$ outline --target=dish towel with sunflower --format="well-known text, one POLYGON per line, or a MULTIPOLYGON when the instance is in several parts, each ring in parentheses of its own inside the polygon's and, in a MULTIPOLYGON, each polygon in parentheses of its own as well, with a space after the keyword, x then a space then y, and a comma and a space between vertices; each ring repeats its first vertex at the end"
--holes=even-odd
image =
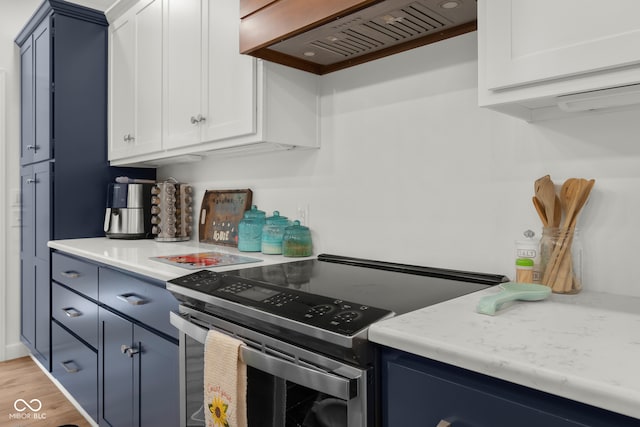
POLYGON ((207 335, 205 346, 204 369, 204 410, 207 427, 247 427, 246 394, 247 381, 246 364, 240 359, 240 347, 245 344, 234 338, 216 331, 210 330, 207 335))

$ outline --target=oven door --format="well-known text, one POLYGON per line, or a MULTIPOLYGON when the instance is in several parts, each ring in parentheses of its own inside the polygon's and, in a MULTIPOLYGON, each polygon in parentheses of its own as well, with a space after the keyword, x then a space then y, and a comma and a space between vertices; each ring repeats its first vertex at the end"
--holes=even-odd
POLYGON ((203 397, 204 344, 209 328, 225 333, 243 341, 245 346, 241 347, 241 356, 247 366, 247 414, 249 427, 323 427, 328 426, 367 427, 374 424, 369 413, 374 407, 367 401, 372 396, 369 379, 370 370, 360 369, 292 345, 224 320, 180 305, 180 314, 171 312, 171 323, 180 330, 180 347, 181 427, 204 426, 203 397))

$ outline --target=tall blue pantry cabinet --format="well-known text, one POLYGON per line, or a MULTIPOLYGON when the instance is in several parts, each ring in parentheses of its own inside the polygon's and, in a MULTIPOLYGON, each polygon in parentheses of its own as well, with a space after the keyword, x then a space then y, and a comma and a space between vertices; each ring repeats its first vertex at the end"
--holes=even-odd
POLYGON ((21 67, 21 278, 21 339, 44 366, 51 370, 51 262, 47 240, 104 236, 103 227, 107 184, 119 175, 155 178, 155 170, 129 170, 109 167, 107 157, 107 37, 108 24, 103 13, 59 0, 46 0, 35 12, 15 40, 20 49, 21 67))

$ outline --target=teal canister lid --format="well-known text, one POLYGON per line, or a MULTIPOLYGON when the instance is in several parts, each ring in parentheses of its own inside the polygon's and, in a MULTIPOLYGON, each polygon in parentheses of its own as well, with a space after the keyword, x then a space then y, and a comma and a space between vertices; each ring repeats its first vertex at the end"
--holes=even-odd
POLYGON ((276 224, 281 225, 279 224, 289 225, 289 221, 287 217, 285 216, 281 216, 279 212, 276 209, 271 217, 267 217, 265 221, 267 225, 276 224))
POLYGON ((263 211, 259 210, 256 205, 252 205, 250 209, 244 212, 244 213, 243 217, 249 219, 261 219, 259 218, 265 219, 266 215, 267 214, 263 211))

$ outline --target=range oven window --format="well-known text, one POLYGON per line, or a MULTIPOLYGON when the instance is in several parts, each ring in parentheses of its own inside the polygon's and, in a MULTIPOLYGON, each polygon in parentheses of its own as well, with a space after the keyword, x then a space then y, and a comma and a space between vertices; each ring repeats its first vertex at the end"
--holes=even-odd
MULTIPOLYGON (((247 371, 247 400, 248 426, 281 427, 305 427, 348 426, 346 402, 328 395, 270 375, 248 366, 247 371)), ((204 345, 189 337, 186 337, 186 351, 187 355, 186 372, 186 406, 187 427, 204 426, 203 382, 204 352, 204 345)))
POLYGON ((204 313, 197 313, 201 318, 183 314, 171 313, 171 321, 180 331, 181 413, 181 426, 193 427, 205 425, 204 385, 204 344, 209 328, 230 334, 229 328, 235 328, 231 334, 245 342, 243 357, 247 365, 247 417, 249 426, 274 427, 370 427, 367 401, 372 385, 369 381, 369 370, 354 367, 267 336, 204 313))

